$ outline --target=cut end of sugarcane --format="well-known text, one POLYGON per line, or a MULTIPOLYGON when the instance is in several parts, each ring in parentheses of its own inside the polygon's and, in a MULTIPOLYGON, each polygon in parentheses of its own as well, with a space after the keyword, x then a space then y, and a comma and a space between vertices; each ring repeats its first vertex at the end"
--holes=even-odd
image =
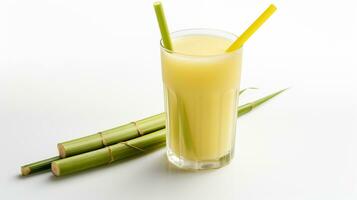
POLYGON ((65 148, 64 147, 62 143, 58 143, 60 144, 57 144, 57 149, 58 147, 59 154, 61 158, 65 158, 66 156, 65 148))
POLYGON ((56 176, 60 176, 60 170, 57 164, 55 163, 57 162, 52 162, 51 165, 51 169, 52 173, 56 176))
POLYGON ((21 174, 22 176, 26 176, 30 174, 31 173, 31 169, 29 167, 23 166, 21 168, 21 174))

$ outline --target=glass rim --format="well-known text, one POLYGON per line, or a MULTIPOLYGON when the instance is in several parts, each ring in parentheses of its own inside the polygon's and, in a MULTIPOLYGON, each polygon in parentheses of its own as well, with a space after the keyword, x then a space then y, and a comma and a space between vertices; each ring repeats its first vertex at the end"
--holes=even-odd
MULTIPOLYGON (((238 36, 232 33, 218 29, 208 28, 189 28, 187 29, 182 29, 174 31, 170 33, 171 36, 178 35, 180 35, 177 37, 179 37, 190 35, 195 35, 204 34, 216 36, 221 37, 228 39, 232 39, 232 43, 237 37, 238 39, 238 36), (185 35, 185 33, 189 33, 187 34, 185 35)), ((233 51, 220 53, 215 54, 211 55, 196 55, 183 53, 177 52, 173 50, 170 50, 164 47, 163 41, 164 40, 160 39, 160 48, 166 52, 169 53, 183 56, 196 57, 213 57, 220 56, 229 55, 242 52, 243 46, 240 48, 233 51)))

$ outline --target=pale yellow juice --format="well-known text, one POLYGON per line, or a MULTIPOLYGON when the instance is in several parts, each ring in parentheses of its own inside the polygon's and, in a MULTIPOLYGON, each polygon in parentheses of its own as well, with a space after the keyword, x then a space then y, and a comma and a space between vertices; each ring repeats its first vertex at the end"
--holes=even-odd
POLYGON ((191 162, 210 161, 218 161, 224 158, 232 156, 234 146, 235 128, 236 121, 242 57, 241 50, 229 53, 224 52, 232 42, 232 40, 221 36, 206 35, 194 34, 173 38, 173 53, 162 48, 161 53, 165 98, 167 117, 167 144, 169 153, 178 158, 184 160, 191 162))

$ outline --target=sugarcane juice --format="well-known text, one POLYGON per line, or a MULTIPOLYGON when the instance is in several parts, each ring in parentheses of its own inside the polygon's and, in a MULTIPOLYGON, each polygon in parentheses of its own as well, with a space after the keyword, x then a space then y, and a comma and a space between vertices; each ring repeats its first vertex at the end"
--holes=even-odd
POLYGON ((240 82, 241 66, 242 55, 241 50, 228 53, 224 52, 232 42, 232 40, 220 36, 204 35, 189 35, 175 38, 172 39, 173 46, 173 50, 169 51, 162 48, 161 53, 163 79, 164 83, 165 103, 167 115, 167 145, 170 151, 178 157, 186 160, 197 161, 204 161, 217 160, 227 155, 232 153, 234 142, 238 100, 238 94, 240 82))

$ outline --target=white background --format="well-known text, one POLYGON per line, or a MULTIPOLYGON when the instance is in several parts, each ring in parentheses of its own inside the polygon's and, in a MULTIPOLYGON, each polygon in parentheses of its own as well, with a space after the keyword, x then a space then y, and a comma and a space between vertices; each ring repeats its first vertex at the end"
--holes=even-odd
MULTIPOLYGON (((193 173, 179 171, 168 164, 163 150, 130 161, 118 163, 63 178, 54 178, 50 172, 24 178, 19 177, 19 167, 24 164, 55 155, 57 142, 79 137, 164 111, 159 54, 159 33, 151 1, 145 0, 124 1, 120 0, 91 1, 87 0, 0 0, 0 199, 134 199, 195 199, 290 200, 295 199, 314 200, 318 199, 355 200, 357 196, 357 93, 356 69, 357 25, 357 6, 354 0, 333 1, 325 0, 297 0, 273 1, 278 7, 277 11, 245 45, 242 87, 253 86, 261 88, 247 93, 240 99, 242 103, 285 87, 291 87, 291 89, 250 114, 238 120, 236 157, 230 165, 218 170, 193 173)), ((201 0, 166 0, 164 6, 171 30, 202 27, 222 29, 239 34, 272 2, 264 0, 205 1, 201 0)))

